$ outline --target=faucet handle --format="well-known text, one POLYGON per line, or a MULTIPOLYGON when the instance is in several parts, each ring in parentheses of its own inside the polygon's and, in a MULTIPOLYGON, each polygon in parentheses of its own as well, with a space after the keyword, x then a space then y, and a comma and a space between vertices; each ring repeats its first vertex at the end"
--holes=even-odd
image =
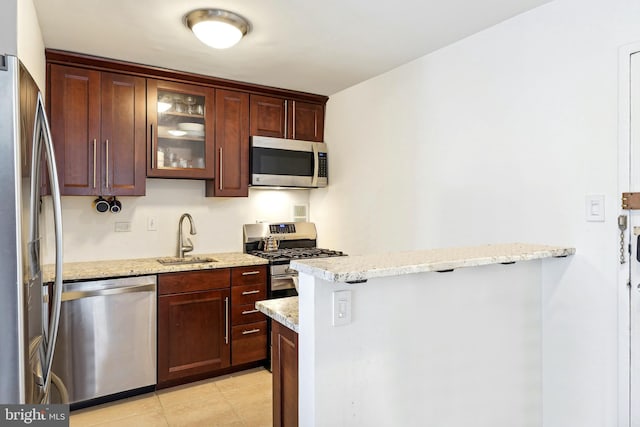
POLYGON ((183 252, 189 252, 193 251, 194 247, 192 242, 190 238, 186 238, 186 242, 183 246, 183 252))

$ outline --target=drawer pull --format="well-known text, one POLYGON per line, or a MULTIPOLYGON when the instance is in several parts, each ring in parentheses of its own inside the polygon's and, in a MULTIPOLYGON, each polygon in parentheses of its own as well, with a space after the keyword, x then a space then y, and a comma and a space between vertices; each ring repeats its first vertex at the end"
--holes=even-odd
POLYGON ((242 292, 242 295, 247 295, 256 294, 260 293, 260 290, 254 290, 250 291, 246 291, 242 292))
POLYGON ((260 271, 246 271, 248 272, 243 272, 242 275, 244 276, 255 275, 260 274, 260 271))
POLYGON ((252 310, 242 311, 242 315, 243 315, 251 314, 256 313, 260 311, 257 309, 252 310))
POLYGON ((260 329, 258 328, 254 328, 256 329, 246 330, 241 333, 244 335, 252 334, 260 332, 260 329))

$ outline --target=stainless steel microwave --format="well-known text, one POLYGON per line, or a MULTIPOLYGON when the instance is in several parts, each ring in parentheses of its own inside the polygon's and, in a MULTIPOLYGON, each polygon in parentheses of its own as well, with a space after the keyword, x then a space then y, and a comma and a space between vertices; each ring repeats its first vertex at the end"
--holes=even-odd
POLYGON ((251 142, 251 186, 311 188, 326 187, 328 183, 327 164, 327 152, 325 143, 267 137, 253 136, 251 142))

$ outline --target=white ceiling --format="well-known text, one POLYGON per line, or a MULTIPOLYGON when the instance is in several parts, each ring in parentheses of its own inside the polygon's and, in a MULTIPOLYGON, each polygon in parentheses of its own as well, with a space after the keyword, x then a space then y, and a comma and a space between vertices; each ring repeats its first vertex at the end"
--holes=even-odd
POLYGON ((34 0, 46 47, 84 53, 236 80, 326 95, 330 95, 389 70, 549 1, 545 0, 400 0, 392 3, 381 0, 240 0, 34 0), (239 44, 229 50, 215 50, 204 45, 183 25, 182 18, 188 11, 203 7, 227 9, 246 17, 251 22, 251 31, 239 44))

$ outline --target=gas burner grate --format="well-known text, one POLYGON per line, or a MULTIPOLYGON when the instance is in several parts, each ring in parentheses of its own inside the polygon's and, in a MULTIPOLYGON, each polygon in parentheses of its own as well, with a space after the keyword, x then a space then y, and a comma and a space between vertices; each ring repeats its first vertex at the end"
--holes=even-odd
POLYGON ((318 248, 288 248, 284 249, 280 249, 273 251, 266 251, 258 250, 248 252, 252 255, 267 259, 271 261, 280 260, 306 259, 315 258, 321 258, 339 256, 344 256, 345 254, 341 251, 318 248))

